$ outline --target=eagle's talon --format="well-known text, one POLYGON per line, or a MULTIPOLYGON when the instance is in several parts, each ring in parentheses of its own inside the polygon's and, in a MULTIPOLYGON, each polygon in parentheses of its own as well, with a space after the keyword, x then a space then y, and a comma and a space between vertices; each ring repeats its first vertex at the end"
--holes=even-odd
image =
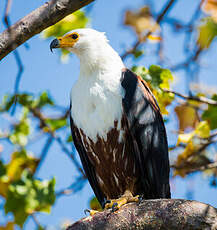
POLYGON ((115 205, 112 209, 111 213, 112 211, 112 213, 118 211, 120 209, 116 206, 115 205))
POLYGON ((106 199, 105 204, 111 203, 111 200, 107 200, 106 199))
POLYGON ((118 203, 116 201, 114 204, 113 202, 112 208, 112 212, 114 212, 118 210, 119 208, 118 207, 118 203))
POLYGON ((87 211, 91 217, 92 216, 99 212, 100 211, 94 210, 85 209, 84 211, 85 215, 87 215, 87 211))
POLYGON ((143 196, 141 195, 139 195, 138 198, 139 202, 138 200, 139 204, 143 199, 143 196))
POLYGON ((85 215, 87 215, 87 212, 90 213, 90 210, 89 209, 85 209, 84 212, 85 215))

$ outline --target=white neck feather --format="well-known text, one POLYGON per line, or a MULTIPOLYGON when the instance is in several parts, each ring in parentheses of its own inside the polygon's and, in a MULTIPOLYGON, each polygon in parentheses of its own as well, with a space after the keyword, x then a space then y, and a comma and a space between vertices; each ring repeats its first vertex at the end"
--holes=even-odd
POLYGON ((106 42, 101 45, 92 46, 85 50, 80 50, 76 53, 80 60, 80 75, 78 80, 72 88, 71 97, 72 108, 71 111, 71 115, 77 127, 82 129, 84 133, 94 141, 96 141, 98 135, 106 140, 106 134, 114 125, 115 120, 119 121, 122 115, 122 99, 124 95, 123 89, 120 82, 122 71, 124 65, 118 54, 114 51, 110 45, 106 42))
POLYGON ((111 70, 118 67, 120 68, 124 68, 124 65, 121 59, 117 53, 106 41, 105 43, 99 44, 92 44, 91 47, 86 48, 88 49, 80 50, 80 52, 76 54, 79 57, 80 61, 80 77, 88 77, 88 75, 93 75, 93 73, 102 72, 113 71, 111 70))

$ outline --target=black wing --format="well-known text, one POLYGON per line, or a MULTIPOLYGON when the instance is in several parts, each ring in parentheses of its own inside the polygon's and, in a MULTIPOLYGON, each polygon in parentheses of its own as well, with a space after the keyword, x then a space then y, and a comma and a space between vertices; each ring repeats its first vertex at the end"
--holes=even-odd
POLYGON ((125 95, 122 102, 124 111, 128 121, 128 124, 134 145, 136 163, 140 170, 141 177, 140 182, 142 186, 142 190, 141 193, 145 196, 143 197, 148 199, 157 198, 170 198, 169 171, 168 146, 165 128, 164 125, 160 110, 155 99, 147 85, 142 79, 126 68, 122 73, 122 86, 125 90, 125 95))
MULTIPOLYGON (((105 201, 106 201, 105 196, 101 190, 98 184, 95 172, 95 170, 89 159, 87 155, 84 147, 82 144, 82 142, 80 134, 78 129, 74 124, 73 120, 70 113, 70 121, 72 137, 76 148, 81 160, 85 174, 99 202, 104 209, 105 201)), ((70 112, 71 110, 71 105, 70 107, 70 112)))

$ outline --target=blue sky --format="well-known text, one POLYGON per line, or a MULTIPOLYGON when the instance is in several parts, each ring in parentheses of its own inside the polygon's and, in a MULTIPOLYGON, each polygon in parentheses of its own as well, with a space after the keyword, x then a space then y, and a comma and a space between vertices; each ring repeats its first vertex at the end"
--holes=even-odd
MULTIPOLYGON (((76 81, 79 71, 79 63, 77 58, 73 54, 67 64, 61 64, 57 52, 51 53, 49 49, 49 45, 50 41, 41 39, 39 34, 28 41, 29 49, 26 49, 23 45, 18 48, 25 68, 20 85, 20 91, 26 91, 38 94, 45 90, 49 92, 57 104, 67 106, 69 105, 69 95, 72 85, 76 81)), ((145 1, 141 0, 109 1, 98 0, 92 6, 89 12, 89 16, 91 19, 90 26, 97 30, 106 32, 112 46, 116 50, 121 54, 136 40, 134 34, 129 28, 122 26, 124 13, 125 9, 137 9, 142 6, 146 2, 152 2, 154 11, 156 14, 166 2, 165 0, 145 1)), ((75 195, 65 196, 57 200, 50 215, 45 214, 37 215, 41 223, 56 226, 66 219, 73 221, 85 216, 83 210, 87 208, 89 200, 93 192, 87 182, 84 189, 75 195)), ((57 190, 64 188, 71 184, 76 172, 67 156, 64 155, 58 145, 54 144, 50 150, 48 155, 38 175, 38 178, 49 179, 55 175, 57 190)), ((173 198, 181 198, 192 197, 186 192, 193 189, 193 199, 217 206, 216 189, 209 186, 209 180, 200 174, 197 174, 184 179, 178 178, 173 180, 172 193, 173 198)), ((16 64, 13 54, 11 53, 0 62, 0 100, 4 94, 13 92, 15 77, 18 70, 16 64)), ((184 54, 182 50, 182 44, 184 37, 173 32, 169 26, 165 25, 163 31, 165 38, 165 56, 174 64, 184 59, 184 54)), ((217 86, 216 73, 216 55, 217 51, 216 42, 212 45, 211 50, 205 54, 202 60, 203 66, 199 76, 200 82, 207 85, 217 86)), ((38 1, 20 0, 18 1, 13 1, 12 9, 10 14, 12 23, 30 12, 41 5, 44 1, 38 1)), ((199 1, 191 0, 178 1, 170 15, 175 17, 185 22, 189 20, 192 14, 199 1)), ((145 57, 138 61, 139 64, 146 66, 157 63, 157 59, 152 55, 155 45, 145 47, 145 57)), ((173 88, 180 92, 185 92, 185 82, 183 70, 176 73, 177 79, 177 83, 173 88)), ((177 124, 174 117, 172 124, 167 126, 167 132, 170 134, 177 124)), ((131 57, 125 60, 126 66, 130 67, 134 64, 131 57)), ((33 223, 31 219, 26 224, 25 229, 32 229, 33 223)), ((3 16, 4 1, 0 1, 0 12, 3 16)), ((169 135, 169 144, 175 141, 172 135, 169 135)), ((5 126, 5 122, 0 119, 1 127, 5 126)), ((4 28, 2 22, 0 24, 0 33, 4 28)), ((33 146, 35 153, 40 146, 33 146)), ((0 223, 2 223, 2 213, 0 210, 0 223)), ((176 116, 172 113, 171 116, 176 116)))

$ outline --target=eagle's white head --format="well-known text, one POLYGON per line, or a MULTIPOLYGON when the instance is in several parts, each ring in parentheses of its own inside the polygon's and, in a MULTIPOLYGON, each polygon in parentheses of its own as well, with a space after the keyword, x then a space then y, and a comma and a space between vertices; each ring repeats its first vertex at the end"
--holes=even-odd
POLYGON ((50 45, 50 49, 57 48, 64 48, 71 52, 76 54, 80 60, 81 67, 81 71, 87 72, 85 74, 100 70, 105 71, 109 69, 116 67, 114 66, 119 66, 124 67, 123 63, 121 59, 117 53, 109 44, 107 39, 105 33, 97 31, 93 29, 87 28, 82 29, 77 29, 70 32, 63 36, 53 40, 50 45))

